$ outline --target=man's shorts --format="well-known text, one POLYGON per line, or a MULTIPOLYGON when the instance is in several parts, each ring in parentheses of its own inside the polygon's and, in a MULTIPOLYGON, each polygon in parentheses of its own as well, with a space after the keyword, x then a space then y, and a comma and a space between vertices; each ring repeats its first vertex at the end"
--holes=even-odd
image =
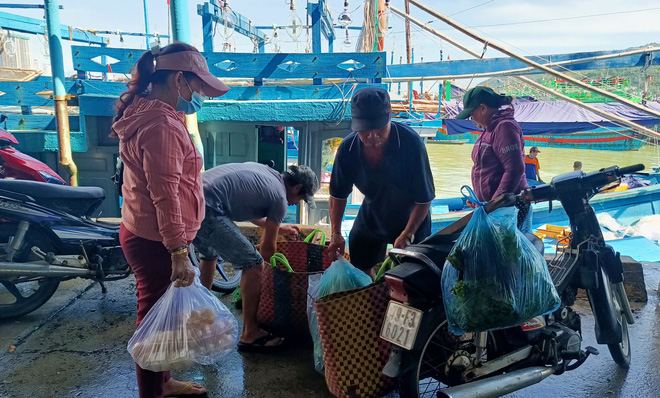
POLYGON ((219 258, 232 264, 236 270, 244 270, 263 264, 263 258, 253 245, 241 232, 238 226, 231 220, 228 217, 215 214, 207 209, 206 216, 201 225, 201 227, 193 243, 199 252, 201 260, 214 260, 219 258))

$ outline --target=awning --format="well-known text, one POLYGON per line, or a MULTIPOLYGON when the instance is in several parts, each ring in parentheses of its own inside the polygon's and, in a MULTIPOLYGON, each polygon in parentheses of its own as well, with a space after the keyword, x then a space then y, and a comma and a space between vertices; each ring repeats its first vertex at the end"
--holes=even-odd
MULTIPOLYGON (((612 122, 605 118, 588 110, 568 102, 560 101, 540 101, 536 102, 514 102, 515 118, 519 123, 525 135, 550 134, 563 134, 593 130, 605 127, 621 130, 620 124, 612 122)), ((648 114, 632 108, 624 104, 612 102, 613 103, 590 103, 589 105, 644 126, 660 124, 660 119, 648 114)), ((446 118, 444 120, 448 134, 458 134, 479 130, 471 120, 461 120, 446 118)), ((445 104, 445 111, 453 117, 462 110, 462 104, 457 101, 451 101, 445 104)), ((645 106, 660 112, 660 102, 647 102, 645 106)))

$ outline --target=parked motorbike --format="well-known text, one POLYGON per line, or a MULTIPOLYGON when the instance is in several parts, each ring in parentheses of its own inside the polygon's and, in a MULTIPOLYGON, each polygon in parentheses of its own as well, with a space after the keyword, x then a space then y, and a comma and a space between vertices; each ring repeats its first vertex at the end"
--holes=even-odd
POLYGON ((105 198, 103 189, 96 187, 74 187, 31 181, 0 179, 0 269, 0 319, 14 318, 32 312, 47 302, 57 289, 60 282, 78 277, 98 281, 105 293, 106 289, 103 282, 121 279, 131 274, 119 243, 119 225, 91 219, 92 215, 105 198))
MULTIPOLYGON (((404 249, 391 249, 390 255, 398 265, 385 274, 391 297, 380 337, 393 343, 390 358, 382 373, 399 380, 399 392, 401 397, 496 397, 516 391, 537 383, 550 376, 576 369, 591 355, 597 355, 598 351, 592 347, 581 348, 582 334, 580 316, 570 308, 574 304, 578 288, 585 289, 594 315, 596 340, 600 344, 606 344, 615 362, 622 368, 629 368, 631 355, 628 327, 634 320, 623 286, 623 267, 618 253, 605 243, 594 211, 588 200, 605 186, 619 180, 623 175, 643 170, 644 166, 640 164, 624 168, 612 167, 587 174, 577 171, 555 177, 551 183, 535 186, 518 194, 499 197, 485 206, 487 212, 523 200, 529 202, 560 201, 569 218, 571 226, 570 245, 549 262, 549 270, 562 302, 558 310, 548 315, 534 318, 522 325, 505 329, 455 335, 449 332, 441 292, 442 268, 455 240, 472 215, 467 216, 422 242, 404 249)), ((530 236, 542 248, 539 238, 530 236)))
POLYGON ((61 177, 44 163, 21 152, 11 146, 19 144, 15 136, 0 127, 0 178, 6 178, 44 182, 62 185, 67 184, 61 177))

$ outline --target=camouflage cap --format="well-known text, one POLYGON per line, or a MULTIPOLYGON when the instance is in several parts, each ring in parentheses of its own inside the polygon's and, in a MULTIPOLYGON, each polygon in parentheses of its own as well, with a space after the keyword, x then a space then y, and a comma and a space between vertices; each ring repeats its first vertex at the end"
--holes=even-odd
POLYGON ((302 185, 302 189, 305 196, 304 200, 311 209, 317 208, 314 199, 314 194, 320 189, 320 184, 316 174, 310 167, 303 165, 299 166, 290 166, 287 172, 298 183, 302 185))

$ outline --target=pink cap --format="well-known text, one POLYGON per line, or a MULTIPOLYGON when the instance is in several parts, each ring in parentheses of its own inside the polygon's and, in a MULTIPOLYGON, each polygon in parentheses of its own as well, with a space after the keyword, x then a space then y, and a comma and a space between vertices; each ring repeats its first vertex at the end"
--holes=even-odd
POLYGON ((155 70, 171 70, 191 72, 204 81, 207 85, 204 90, 204 95, 211 97, 219 97, 229 91, 229 87, 210 73, 205 58, 201 53, 194 51, 179 52, 160 55, 155 58, 156 61, 155 70))

